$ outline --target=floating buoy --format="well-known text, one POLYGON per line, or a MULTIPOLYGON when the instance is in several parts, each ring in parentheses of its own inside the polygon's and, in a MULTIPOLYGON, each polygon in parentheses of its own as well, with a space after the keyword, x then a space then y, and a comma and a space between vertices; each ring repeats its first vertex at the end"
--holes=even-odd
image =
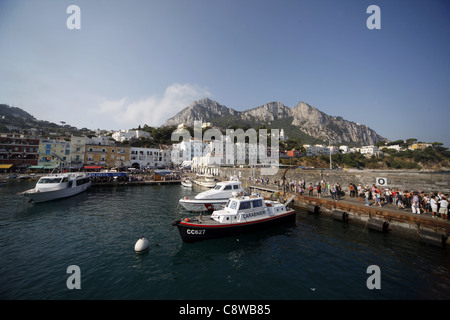
POLYGON ((149 247, 149 241, 145 238, 142 236, 136 243, 134 248, 137 253, 139 253, 147 251, 149 247))

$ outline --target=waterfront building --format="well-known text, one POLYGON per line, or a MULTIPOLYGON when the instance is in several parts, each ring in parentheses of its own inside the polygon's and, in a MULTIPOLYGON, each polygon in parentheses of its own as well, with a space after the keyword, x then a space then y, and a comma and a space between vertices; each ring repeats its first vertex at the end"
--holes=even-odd
POLYGON ((79 169, 83 167, 84 163, 85 153, 85 148, 86 144, 89 139, 89 138, 82 136, 83 137, 77 136, 73 136, 72 134, 71 139, 71 152, 70 159, 71 167, 75 169, 79 169))
POLYGON ((131 167, 138 169, 155 168, 168 167, 170 164, 170 150, 161 148, 146 148, 130 147, 130 163, 131 167))
POLYGON ((21 170, 38 164, 39 154, 39 139, 35 137, 31 137, 26 135, 14 133, 0 133, 0 171, 9 171, 15 169, 21 170))
POLYGON ((86 144, 85 149, 84 167, 87 169, 115 168, 128 167, 130 166, 130 147, 124 146, 112 145, 108 145, 86 144))
POLYGON ((70 142, 66 141, 55 140, 49 139, 41 139, 39 145, 39 160, 37 165, 45 169, 51 169, 60 167, 60 166, 68 168, 69 167, 71 150, 71 146, 70 142))
POLYGON ((205 147, 206 147, 206 143, 194 138, 189 139, 191 140, 186 141, 184 140, 179 143, 172 144, 171 157, 173 162, 177 165, 181 164, 184 161, 191 161, 195 157, 199 157, 203 156, 203 152, 205 147))

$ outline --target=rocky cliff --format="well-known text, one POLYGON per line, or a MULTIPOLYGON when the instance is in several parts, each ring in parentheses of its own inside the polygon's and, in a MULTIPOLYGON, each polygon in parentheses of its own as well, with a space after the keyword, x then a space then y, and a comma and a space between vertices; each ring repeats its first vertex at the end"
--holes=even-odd
POLYGON ((237 125, 241 125, 249 127, 255 126, 259 127, 264 125, 268 128, 282 128, 289 132, 298 132, 311 137, 333 143, 354 142, 366 145, 374 144, 384 138, 365 125, 361 125, 350 121, 345 120, 341 117, 330 116, 322 112, 316 108, 300 101, 296 106, 291 108, 286 106, 279 102, 271 102, 249 110, 243 111, 237 111, 220 104, 210 99, 204 99, 196 101, 165 122, 164 126, 175 126, 181 123, 192 126, 195 120, 201 120, 204 122, 211 122, 215 125, 222 126, 237 125))

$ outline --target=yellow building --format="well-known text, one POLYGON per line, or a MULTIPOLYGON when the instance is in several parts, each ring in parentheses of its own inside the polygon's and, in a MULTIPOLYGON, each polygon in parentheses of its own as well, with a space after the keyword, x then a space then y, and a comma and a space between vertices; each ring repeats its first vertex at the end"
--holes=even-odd
POLYGON ((70 142, 64 141, 41 139, 39 145, 39 157, 38 166, 41 166, 49 168, 53 168, 62 166, 64 167, 69 165, 70 159, 70 142))
POLYGON ((130 147, 121 146, 101 145, 92 145, 86 144, 85 151, 84 166, 100 166, 103 168, 115 168, 126 167, 130 166, 130 147))
POLYGON ((423 150, 432 145, 428 143, 415 143, 414 145, 413 143, 409 149, 412 150, 423 150))

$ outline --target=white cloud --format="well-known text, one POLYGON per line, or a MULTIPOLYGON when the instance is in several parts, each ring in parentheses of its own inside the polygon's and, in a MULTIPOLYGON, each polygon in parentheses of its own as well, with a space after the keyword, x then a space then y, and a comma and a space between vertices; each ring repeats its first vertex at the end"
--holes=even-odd
POLYGON ((145 99, 137 101, 131 101, 127 96, 117 101, 105 100, 100 103, 100 107, 97 112, 103 117, 109 118, 115 123, 111 123, 112 127, 127 128, 136 127, 139 125, 160 126, 169 118, 173 116, 178 112, 192 103, 193 101, 207 97, 211 95, 207 89, 191 84, 180 84, 176 83, 166 88, 163 96, 155 94, 145 99))

